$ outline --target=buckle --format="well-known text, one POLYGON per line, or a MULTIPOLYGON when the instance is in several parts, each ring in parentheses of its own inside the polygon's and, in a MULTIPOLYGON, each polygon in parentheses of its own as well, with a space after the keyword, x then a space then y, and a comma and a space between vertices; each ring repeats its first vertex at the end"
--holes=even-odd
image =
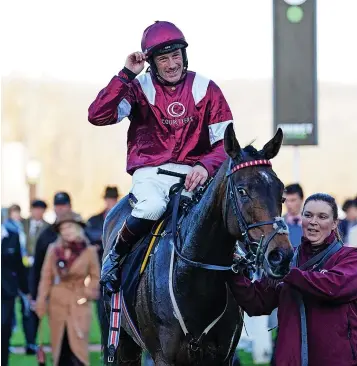
POLYGON ((232 263, 231 270, 236 274, 240 273, 239 272, 239 265, 238 263, 234 263, 233 265, 232 263))
POLYGON ((108 357, 108 361, 109 363, 113 363, 114 361, 114 357, 116 349, 117 348, 113 345, 115 344, 111 344, 108 348, 108 353, 109 353, 108 357))
POLYGON ((199 345, 197 341, 193 340, 192 339, 189 343, 189 347, 193 352, 197 352, 199 349, 199 345))

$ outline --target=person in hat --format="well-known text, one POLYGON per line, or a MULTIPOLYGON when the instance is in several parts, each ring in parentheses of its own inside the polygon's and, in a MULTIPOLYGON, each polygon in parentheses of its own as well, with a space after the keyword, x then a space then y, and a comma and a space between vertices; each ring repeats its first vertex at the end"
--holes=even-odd
POLYGON ((26 235, 26 247, 27 253, 29 257, 30 265, 31 266, 35 250, 36 242, 38 238, 41 233, 45 228, 49 227, 49 223, 44 220, 44 215, 47 208, 47 205, 45 201, 36 199, 31 202, 30 217, 23 220, 24 231, 26 235))
MULTIPOLYGON (((119 194, 117 187, 113 186, 107 186, 103 197, 104 199, 104 210, 98 214, 90 217, 87 223, 86 233, 88 237, 92 244, 96 245, 98 250, 98 255, 100 264, 102 260, 103 250, 102 235, 104 223, 105 218, 108 213, 116 204, 118 202, 119 194)), ((99 320, 102 312, 102 301, 99 299, 97 302, 97 313, 99 320)))
POLYGON ((117 187, 113 186, 107 186, 103 197, 105 206, 103 211, 96 215, 90 217, 87 223, 87 229, 86 231, 91 242, 99 246, 101 253, 103 248, 102 243, 102 234, 104 222, 105 218, 108 213, 116 204, 118 202, 119 194, 117 187))
POLYGON ((126 255, 136 241, 151 230, 154 222, 160 218, 167 208, 171 186, 179 182, 179 178, 157 174, 158 167, 175 172, 187 174, 185 185, 186 191, 193 192, 197 186, 205 183, 208 178, 213 176, 226 158, 223 143, 225 129, 233 120, 232 114, 220 88, 211 80, 189 70, 186 49, 188 44, 181 30, 175 25, 166 21, 157 21, 144 30, 141 43, 141 51, 131 53, 127 58, 124 67, 98 95, 94 102, 89 106, 88 121, 97 126, 111 125, 119 122, 126 117, 129 117, 127 172, 133 176, 131 193, 136 199, 135 207, 120 231, 112 252, 103 262, 102 278, 103 282, 117 282, 114 274, 122 257, 126 255), (139 75, 144 69, 146 61, 150 67, 146 73, 139 75))
POLYGON ((89 335, 92 314, 90 301, 98 299, 99 272, 100 273, 98 257, 96 248, 90 244, 84 232, 85 224, 80 217, 72 212, 67 212, 58 216, 53 228, 58 234, 57 241, 49 246, 42 269, 36 304, 36 313, 40 319, 48 312, 53 360, 54 366, 72 366, 89 365, 88 349, 89 335))
MULTIPOLYGON (((30 217, 22 220, 22 224, 26 242, 25 246, 26 248, 26 254, 23 259, 26 269, 27 278, 29 277, 30 269, 33 263, 36 243, 42 231, 49 227, 49 223, 46 222, 43 217, 47 207, 46 201, 36 199, 31 202, 30 217)), ((30 355, 36 353, 36 336, 38 320, 36 315, 33 311, 29 311, 27 303, 25 303, 23 297, 21 297, 22 319, 23 326, 26 342, 26 354, 30 355)))
MULTIPOLYGON (((37 291, 41 275, 41 272, 47 250, 50 244, 56 241, 58 234, 54 229, 52 225, 50 225, 42 231, 38 238, 36 242, 35 249, 34 260, 33 265, 30 270, 30 277, 29 275, 30 285, 29 283, 31 297, 32 301, 32 305, 34 308, 35 304, 37 295, 37 291)), ((72 212, 71 199, 70 195, 66 192, 61 191, 56 193, 53 200, 54 208, 55 213, 57 217, 64 214, 72 212)), ((35 328, 37 333, 38 318, 37 323, 35 328)))
MULTIPOLYGON (((56 241, 57 237, 57 232, 53 228, 53 226, 48 226, 39 236, 36 243, 35 250, 34 261, 30 277, 30 289, 32 298, 35 300, 37 295, 37 290, 40 278, 41 271, 43 263, 47 250, 48 246, 52 243, 56 241)), ((55 194, 53 202, 54 206, 54 210, 57 218, 60 215, 67 213, 72 212, 71 202, 71 198, 67 192, 59 192, 55 194)))

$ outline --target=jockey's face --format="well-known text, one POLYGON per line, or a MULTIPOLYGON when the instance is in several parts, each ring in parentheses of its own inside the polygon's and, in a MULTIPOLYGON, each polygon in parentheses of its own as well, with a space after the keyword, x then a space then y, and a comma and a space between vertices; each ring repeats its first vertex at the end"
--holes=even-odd
POLYGON ((180 49, 173 52, 166 54, 154 56, 154 61, 158 71, 159 75, 165 80, 172 83, 176 83, 180 80, 183 70, 183 59, 181 50, 180 49))

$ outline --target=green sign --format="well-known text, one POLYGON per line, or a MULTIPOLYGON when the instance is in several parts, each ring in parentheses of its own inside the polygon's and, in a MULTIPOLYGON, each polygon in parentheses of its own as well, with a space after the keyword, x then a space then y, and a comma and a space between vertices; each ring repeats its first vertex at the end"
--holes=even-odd
POLYGON ((316 0, 274 0, 274 16, 273 20, 274 28, 274 76, 273 99, 274 121, 274 132, 279 126, 284 131, 284 145, 317 145, 318 141, 317 120, 317 83, 316 40, 316 0))

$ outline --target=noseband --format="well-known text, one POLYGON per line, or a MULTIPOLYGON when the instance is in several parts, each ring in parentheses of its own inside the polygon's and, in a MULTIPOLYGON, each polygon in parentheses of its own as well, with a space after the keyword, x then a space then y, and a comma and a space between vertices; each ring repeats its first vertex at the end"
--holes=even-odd
POLYGON ((248 250, 247 259, 252 261, 257 268, 262 268, 265 259, 265 255, 269 244, 277 234, 288 234, 288 229, 282 217, 276 217, 272 220, 266 221, 262 221, 252 224, 248 224, 243 215, 238 203, 239 197, 238 199, 239 194, 237 188, 234 184, 232 177, 234 173, 247 167, 262 166, 273 166, 269 160, 263 159, 240 163, 239 165, 234 165, 233 159, 230 159, 229 166, 226 175, 228 179, 226 194, 226 205, 225 212, 227 217, 228 207, 228 202, 231 201, 233 211, 243 238, 243 242, 248 250), (266 225, 273 225, 273 230, 266 238, 263 234, 258 242, 250 239, 249 230, 255 228, 265 226, 266 225))

